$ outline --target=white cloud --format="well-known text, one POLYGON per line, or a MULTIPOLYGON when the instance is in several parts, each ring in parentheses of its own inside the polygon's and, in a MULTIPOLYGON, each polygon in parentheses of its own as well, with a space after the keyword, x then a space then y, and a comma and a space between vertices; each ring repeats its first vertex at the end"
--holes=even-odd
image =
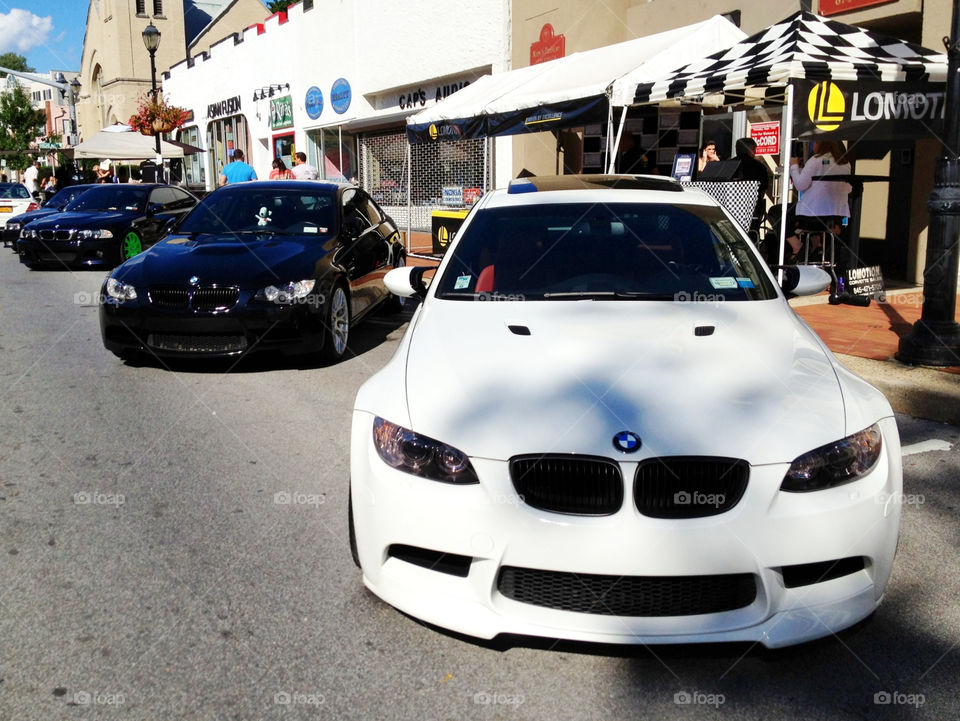
POLYGON ((14 8, 5 14, 0 12, 0 53, 9 52, 24 53, 35 47, 47 44, 53 27, 52 16, 41 17, 22 9, 14 8))

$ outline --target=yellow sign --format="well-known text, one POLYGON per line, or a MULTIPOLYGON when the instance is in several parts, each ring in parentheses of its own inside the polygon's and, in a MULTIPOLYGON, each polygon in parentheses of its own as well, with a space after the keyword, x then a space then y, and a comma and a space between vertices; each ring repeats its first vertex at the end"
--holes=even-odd
POLYGON ((808 96, 807 106, 810 119, 819 130, 832 131, 837 129, 844 118, 846 102, 842 92, 836 84, 825 80, 813 87, 808 96))
POLYGON ((445 247, 449 242, 449 230, 444 226, 440 226, 437 231, 437 238, 440 245, 445 247))
POLYGON ((438 132, 435 124, 431 124, 428 130, 431 140, 436 140, 438 136, 438 132))

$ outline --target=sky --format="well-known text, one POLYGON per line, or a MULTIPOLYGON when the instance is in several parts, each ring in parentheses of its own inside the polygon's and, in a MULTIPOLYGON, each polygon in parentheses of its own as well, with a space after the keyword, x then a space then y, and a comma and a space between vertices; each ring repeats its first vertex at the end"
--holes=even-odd
POLYGON ((0 0, 0 53, 12 52, 25 56, 28 64, 41 74, 52 70, 79 70, 80 66, 89 0, 0 0))

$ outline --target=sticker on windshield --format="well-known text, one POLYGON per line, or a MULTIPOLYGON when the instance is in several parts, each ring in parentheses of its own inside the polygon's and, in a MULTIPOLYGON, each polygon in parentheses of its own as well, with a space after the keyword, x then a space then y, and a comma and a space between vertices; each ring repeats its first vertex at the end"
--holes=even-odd
POLYGON ((713 288, 718 289, 734 289, 738 287, 738 279, 727 277, 712 277, 709 279, 713 288))
POLYGON ((738 286, 742 288, 753 288, 755 287, 754 283, 751 278, 741 277, 737 277, 736 280, 738 286))
POLYGON ((464 289, 468 288, 472 277, 471 275, 464 275, 457 277, 454 289, 457 290, 464 289))
POLYGON ((303 230, 305 234, 315 234, 319 232, 319 229, 315 226, 306 226, 303 230))

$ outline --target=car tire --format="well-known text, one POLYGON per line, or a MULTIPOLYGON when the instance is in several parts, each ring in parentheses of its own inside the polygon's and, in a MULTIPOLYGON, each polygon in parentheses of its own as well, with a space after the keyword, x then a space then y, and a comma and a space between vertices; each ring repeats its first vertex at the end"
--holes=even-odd
POLYGON ((118 264, 122 263, 143 251, 143 246, 141 238, 136 232, 131 230, 124 234, 119 243, 118 254, 118 264))
MULTIPOLYGON (((388 313, 397 313, 402 312, 404 305, 404 298, 388 292, 388 296, 383 302, 382 306, 384 311, 388 313)), ((404 253, 400 253, 392 268, 397 268, 404 267, 406 259, 404 253)))
POLYGON ((350 551, 352 559, 357 568, 361 568, 357 544, 352 503, 352 492, 348 486, 348 534, 350 551))
POLYGON ((350 325, 350 311, 348 294, 343 284, 339 282, 332 286, 329 299, 325 307, 323 332, 324 336, 322 355, 327 362, 336 362, 342 359, 346 352, 349 339, 350 325))

